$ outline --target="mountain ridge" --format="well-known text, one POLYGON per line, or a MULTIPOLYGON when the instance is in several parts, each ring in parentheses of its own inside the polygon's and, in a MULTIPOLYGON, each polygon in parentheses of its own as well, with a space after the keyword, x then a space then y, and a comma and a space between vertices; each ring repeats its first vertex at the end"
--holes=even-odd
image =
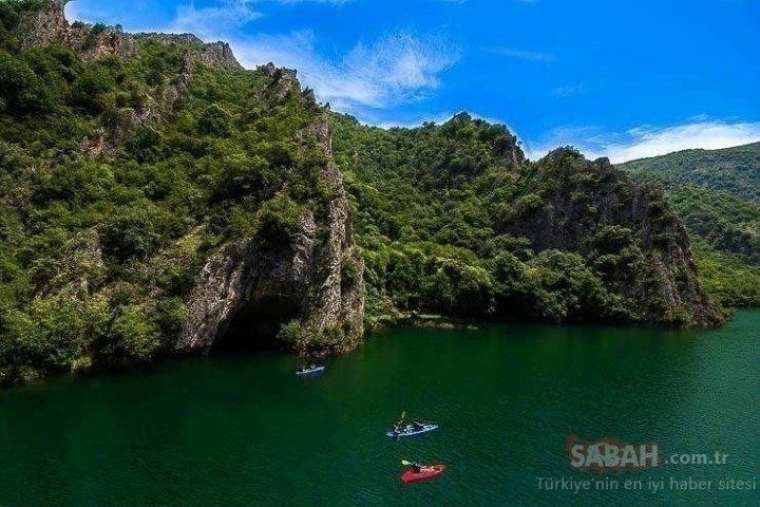
POLYGON ((301 88, 294 71, 269 65, 243 70, 224 42, 201 46, 192 35, 130 35, 102 25, 67 24, 62 1, 12 0, 0 3, 0 132, 0 162, 6 170, 0 176, 0 373, 5 383, 56 373, 131 366, 178 354, 252 351, 274 347, 308 355, 343 354, 360 345, 364 330, 406 312, 433 310, 454 316, 569 322, 625 321, 685 326, 722 325, 722 312, 702 291, 682 224, 656 188, 631 183, 605 160, 590 162, 573 149, 560 148, 539 162, 526 161, 515 136, 504 127, 459 114, 445 125, 393 132, 374 130, 318 104, 312 91, 301 88))
POLYGON ((694 149, 690 150, 683 150, 660 156, 630 161, 617 165, 626 171, 643 176, 649 175, 665 179, 665 183, 690 184, 716 191, 724 191, 739 198, 760 203, 760 142, 713 150, 694 149))
POLYGON ((337 160, 346 175, 356 211, 360 245, 378 252, 367 253, 370 310, 381 320, 399 310, 458 312, 473 315, 546 319, 559 322, 591 319, 636 320, 704 325, 722 320, 699 287, 685 231, 658 189, 633 185, 605 159, 589 162, 575 150, 561 147, 537 162, 526 161, 515 137, 507 129, 461 113, 442 125, 426 124, 418 128, 385 130, 363 125, 348 115, 333 114, 337 160), (583 292, 598 286, 597 300, 588 300, 583 292), (504 276, 516 276, 521 280, 500 280, 504 276), (457 285, 471 286, 458 294, 457 285), (578 279, 564 278, 572 271, 578 279))

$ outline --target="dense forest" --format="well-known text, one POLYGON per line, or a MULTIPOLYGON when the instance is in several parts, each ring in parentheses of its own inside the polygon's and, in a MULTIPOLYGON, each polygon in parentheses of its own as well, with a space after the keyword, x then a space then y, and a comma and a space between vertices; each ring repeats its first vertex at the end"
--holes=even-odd
POLYGON ((242 71, 234 61, 212 61, 215 54, 195 38, 138 38, 135 56, 108 55, 86 59, 81 56, 116 33, 114 27, 75 25, 70 30, 85 34, 78 50, 60 45, 25 48, 15 30, 26 12, 35 12, 43 2, 2 1, 0 5, 0 241, 0 371, 5 380, 98 365, 109 366, 144 361, 168 350, 188 315, 188 296, 207 257, 232 241, 251 236, 260 245, 288 244, 306 210, 318 218, 328 213, 326 205, 337 188, 321 174, 327 158, 310 127, 322 113, 309 90, 301 91, 290 75, 266 66, 256 71, 242 71))
MULTIPOLYGON (((687 254, 685 233, 658 186, 637 187, 605 160, 590 162, 572 148, 560 148, 539 162, 526 161, 515 137, 503 127, 462 114, 441 125, 427 124, 419 128, 386 130, 361 125, 350 116, 333 115, 335 156, 354 202, 359 240, 367 264, 368 319, 389 319, 398 311, 433 311, 456 315, 543 320, 552 322, 614 320, 685 323, 694 318, 694 308, 707 305, 696 287, 688 261, 676 274, 676 292, 687 295, 688 304, 665 299, 663 264, 673 267, 673 259, 687 254)), ((717 319, 706 309, 705 320, 717 319)))
POLYGON ((621 166, 633 174, 646 173, 655 175, 672 184, 696 186, 729 194, 748 202, 760 203, 760 143, 715 150, 686 150, 662 156, 628 162, 621 166))
POLYGON ((728 306, 760 306, 760 143, 719 150, 689 150, 658 157, 630 162, 620 166, 637 180, 651 182, 664 187, 671 203, 682 218, 691 236, 696 258, 705 287, 718 299, 728 306))
POLYGON ((604 159, 589 161, 572 148, 560 148, 538 162, 526 160, 515 137, 506 128, 460 114, 442 125, 387 130, 362 125, 317 103, 311 90, 300 88, 295 72, 268 65, 244 71, 224 43, 205 44, 191 35, 125 34, 117 27, 66 22, 61 0, 2 0, 0 9, 0 382, 12 382, 53 373, 139 364, 172 354, 207 352, 218 347, 282 348, 310 354, 347 352, 359 344, 365 324, 371 327, 416 312, 436 312, 450 316, 566 322, 620 321, 685 326, 720 326, 724 314, 703 290, 678 210, 697 236, 705 285, 729 303, 752 304, 752 296, 726 297, 726 287, 756 275, 756 204, 739 196, 710 201, 693 194, 672 193, 673 207, 658 183, 635 183, 604 159), (691 216, 687 197, 701 202, 704 220, 691 216))

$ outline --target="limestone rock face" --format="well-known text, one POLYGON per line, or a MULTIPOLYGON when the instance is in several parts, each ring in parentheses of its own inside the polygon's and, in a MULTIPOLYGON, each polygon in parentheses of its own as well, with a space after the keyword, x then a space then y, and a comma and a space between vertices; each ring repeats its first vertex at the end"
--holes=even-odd
POLYGON ((206 65, 213 68, 220 68, 236 70, 237 69, 243 69, 235 57, 231 48, 228 43, 219 41, 204 45, 204 50, 201 54, 201 61, 206 65))
POLYGON ((184 44, 188 46, 188 53, 195 63, 201 63, 218 70, 238 70, 243 68, 236 59, 229 45, 222 41, 205 44, 193 34, 127 33, 108 27, 99 32, 94 32, 91 26, 77 23, 70 24, 65 17, 65 6, 69 0, 48 0, 48 5, 38 10, 27 13, 20 23, 18 30, 18 35, 22 49, 55 45, 67 47, 75 51, 86 61, 107 56, 127 57, 136 55, 139 50, 139 42, 149 40, 167 44, 184 44))
POLYGON ((299 86, 296 70, 276 67, 271 62, 259 68, 272 78, 273 78, 272 83, 269 88, 269 93, 275 97, 281 99, 286 96, 289 91, 294 88, 299 86))
POLYGON ((58 45, 69 46, 71 42, 71 35, 70 27, 64 15, 64 8, 68 0, 51 0, 48 7, 27 14, 20 24, 18 32, 20 45, 25 50, 40 46, 58 45))
POLYGON ((356 347, 363 334, 364 298, 363 261, 354 247, 348 205, 340 174, 333 163, 327 119, 323 117, 314 127, 328 160, 322 175, 326 181, 334 184, 337 192, 327 205, 326 218, 320 221, 310 212, 305 212, 300 221, 299 230, 286 247, 272 249, 262 245, 250 237, 220 250, 208 260, 197 279, 189 300, 189 317, 175 346, 175 352, 185 353, 208 350, 226 334, 234 319, 245 313, 256 315, 275 324, 274 328, 252 331, 246 340, 260 340, 262 333, 271 335, 265 338, 271 341, 279 326, 295 319, 306 333, 300 343, 279 343, 281 347, 296 348, 314 353, 344 353, 356 347))
POLYGON ((632 182, 605 159, 590 162, 573 150, 557 149, 539 162, 534 177, 544 189, 541 206, 509 223, 504 232, 528 238, 536 252, 554 249, 578 253, 597 262, 609 287, 629 300, 631 313, 643 321, 707 327, 721 324, 724 319, 718 307, 709 300, 699 282, 687 232, 677 215, 672 211, 660 189, 638 185, 632 182), (624 263, 612 266, 607 264, 621 252, 608 250, 600 242, 611 231, 631 236, 632 244, 625 252, 627 259, 624 263))
POLYGON ((93 32, 90 26, 77 24, 71 25, 65 18, 64 9, 69 0, 50 0, 48 5, 38 10, 27 13, 20 23, 18 30, 18 36, 22 49, 28 49, 53 45, 58 45, 72 49, 76 52, 85 60, 90 60, 106 56, 131 56, 136 54, 137 49, 134 38, 130 35, 115 31, 109 28, 97 33, 93 32))
MULTIPOLYGON (((187 302, 188 316, 179 335, 170 347, 174 353, 205 352, 221 340, 236 320, 244 319, 252 327, 251 340, 262 339, 276 343, 278 330, 284 324, 296 322, 303 331, 297 342, 280 342, 277 346, 315 353, 341 353, 355 348, 363 335, 364 300, 363 261, 354 244, 348 203, 341 176, 334 162, 327 113, 318 113, 317 119, 301 141, 313 143, 315 138, 326 160, 321 173, 322 181, 333 191, 327 202, 319 202, 319 214, 305 205, 297 231, 284 246, 272 247, 254 237, 236 239, 210 255, 197 277, 187 302)), ((160 92, 148 98, 139 110, 128 107, 119 110, 115 125, 96 130, 81 143, 82 154, 91 159, 105 156, 126 143, 138 127, 154 127, 170 118, 189 88, 199 64, 220 72, 243 70, 228 44, 223 42, 205 43, 192 34, 125 33, 109 28, 98 30, 80 23, 69 24, 64 15, 65 0, 50 0, 47 6, 25 15, 17 29, 24 49, 54 45, 69 47, 87 61, 111 55, 126 58, 139 55, 141 45, 148 42, 186 47, 179 75, 159 88, 160 92)), ((292 91, 301 92, 295 71, 276 68, 271 64, 263 69, 273 80, 266 92, 267 100, 282 100, 292 91)), ((92 254, 83 265, 98 267, 99 250, 92 246, 92 254)))
POLYGON ((221 41, 206 43, 192 34, 135 33, 137 34, 124 34, 125 37, 134 41, 151 41, 169 45, 172 44, 183 44, 196 49, 188 52, 189 57, 192 58, 194 63, 201 63, 213 69, 222 70, 241 70, 243 68, 237 60, 229 44, 221 41))

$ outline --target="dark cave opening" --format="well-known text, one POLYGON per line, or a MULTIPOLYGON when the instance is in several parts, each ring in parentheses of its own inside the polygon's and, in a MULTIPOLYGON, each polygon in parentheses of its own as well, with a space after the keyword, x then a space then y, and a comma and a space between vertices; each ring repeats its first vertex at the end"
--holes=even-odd
POLYGON ((276 338, 282 324, 286 323, 298 316, 299 310, 298 306, 284 298, 270 297, 249 304, 237 313, 224 333, 217 337, 211 349, 211 354, 219 355, 242 354, 247 354, 265 351, 278 350, 283 347, 277 342, 276 338))

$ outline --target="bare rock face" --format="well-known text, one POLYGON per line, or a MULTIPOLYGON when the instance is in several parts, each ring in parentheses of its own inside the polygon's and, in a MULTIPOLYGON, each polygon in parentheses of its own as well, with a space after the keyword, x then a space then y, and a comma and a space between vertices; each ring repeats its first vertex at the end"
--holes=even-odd
POLYGON ((19 39, 22 49, 26 50, 35 47, 54 45, 70 46, 71 40, 70 27, 64 15, 64 8, 68 0, 50 0, 49 7, 30 13, 21 21, 19 28, 19 39))
POLYGON ((199 57, 202 63, 212 68, 234 70, 242 69, 242 67, 235 57, 229 43, 218 41, 217 42, 206 44, 203 51, 199 57))
POLYGON ((299 83, 297 77, 297 71, 293 69, 277 68, 272 62, 260 67, 260 69, 272 78, 272 83, 269 88, 268 92, 273 96, 279 99, 284 98, 290 90, 299 86, 299 83))
POLYGON ((18 30, 18 35, 22 49, 28 49, 53 45, 58 45, 72 49, 76 52, 85 60, 90 60, 107 56, 119 56, 126 57, 136 55, 137 47, 133 38, 128 35, 109 28, 97 33, 93 32, 91 26, 76 24, 71 26, 65 18, 64 9, 69 0, 49 0, 48 5, 38 10, 27 13, 20 23, 18 30))
POLYGON ((229 330, 234 320, 250 315, 254 321, 267 323, 270 327, 254 327, 244 339, 274 341, 281 325, 296 321, 302 330, 302 338, 297 342, 280 342, 275 346, 313 353, 344 353, 356 347, 363 334, 364 296, 363 261, 353 245, 348 205, 340 174, 333 163, 327 119, 323 117, 314 128, 329 160, 322 172, 325 180, 336 185, 337 192, 327 205, 327 217, 321 222, 308 210, 301 218, 298 231, 286 247, 270 248, 250 238, 228 245, 209 259, 198 277, 188 303, 189 317, 174 348, 175 352, 184 353, 210 350, 229 330))
POLYGON ((238 70, 242 68, 228 44, 222 41, 205 44, 193 34, 125 33, 108 27, 96 33, 89 25, 77 23, 70 24, 65 17, 65 6, 70 0, 48 0, 48 4, 40 9, 29 13, 21 20, 18 30, 18 35, 22 49, 58 45, 70 48, 79 54, 82 59, 91 60, 107 56, 131 57, 139 54, 139 42, 148 40, 166 44, 184 44, 188 46, 188 53, 192 56, 194 63, 201 63, 218 70, 238 70))
POLYGON ((191 50, 188 51, 188 55, 192 58, 195 64, 203 64, 213 69, 220 70, 241 70, 243 68, 237 60, 229 44, 221 41, 205 43, 193 34, 135 33, 137 34, 125 34, 126 37, 134 41, 149 41, 156 42, 160 44, 171 45, 180 44, 188 46, 191 50))

